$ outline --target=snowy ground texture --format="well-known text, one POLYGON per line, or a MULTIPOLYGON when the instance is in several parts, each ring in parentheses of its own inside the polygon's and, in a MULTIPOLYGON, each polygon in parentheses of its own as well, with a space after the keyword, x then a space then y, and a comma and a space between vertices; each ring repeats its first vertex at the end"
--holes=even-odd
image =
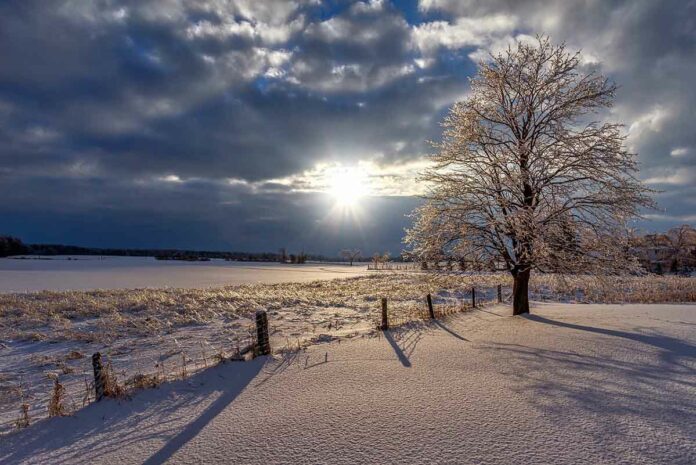
MULTIPOLYGON (((16 429, 18 420, 22 423, 25 405, 31 423, 46 417, 56 377, 65 389, 62 403, 66 414, 74 412, 93 401, 91 354, 99 350, 111 365, 120 383, 134 389, 145 374, 157 378, 156 383, 184 377, 214 364, 221 358, 233 356, 237 348, 249 345, 254 311, 261 309, 268 311, 274 351, 294 350, 315 342, 358 338, 373 332, 378 323, 381 297, 388 297, 391 324, 401 324, 426 317, 425 294, 432 293, 437 315, 443 315, 468 309, 471 301, 471 288, 476 287, 477 301, 495 301, 497 284, 503 283, 505 296, 509 296, 510 277, 499 274, 373 272, 370 276, 300 283, 257 284, 208 289, 161 289, 105 290, 0 294, 0 435, 16 429)), ((671 277, 633 277, 600 279, 582 276, 560 278, 549 275, 536 275, 530 290, 534 299, 576 302, 696 302, 696 279, 671 277)))
POLYGON ((530 316, 512 317, 508 306, 494 306, 453 315, 433 323, 416 323, 370 337, 310 346, 303 351, 243 362, 221 364, 187 379, 137 393, 131 401, 109 400, 83 408, 73 417, 54 418, 0 439, 0 463, 106 463, 255 463, 533 463, 696 464, 696 305, 583 305, 538 303, 530 316))
POLYGON ((239 262, 214 259, 209 261, 193 262, 173 260, 157 260, 152 257, 74 256, 30 257, 24 259, 12 258, 0 258, 0 293, 41 291, 46 290, 130 289, 135 288, 194 288, 201 289, 243 284, 293 282, 302 282, 362 275, 367 272, 365 264, 357 264, 353 268, 344 264, 310 263, 299 265, 282 264, 270 262, 239 262))
POLYGON ((476 284, 479 298, 494 299, 495 290, 491 285, 501 281, 501 277, 493 275, 459 276, 444 282, 416 274, 379 273, 366 277, 303 283, 264 284, 234 286, 212 289, 164 289, 110 290, 0 294, 0 434, 14 429, 23 404, 28 405, 30 419, 34 421, 48 415, 47 407, 56 377, 65 388, 65 406, 68 413, 81 408, 93 400, 91 354, 98 351, 109 361, 120 383, 128 384, 143 374, 171 380, 209 366, 222 357, 234 356, 236 351, 252 343, 254 311, 261 309, 268 312, 274 350, 295 349, 316 340, 324 341, 339 337, 350 338, 372 331, 377 326, 380 309, 380 296, 388 297, 390 304, 390 319, 393 324, 421 318, 426 312, 425 295, 432 291, 438 314, 461 310, 470 304, 470 287, 476 284))

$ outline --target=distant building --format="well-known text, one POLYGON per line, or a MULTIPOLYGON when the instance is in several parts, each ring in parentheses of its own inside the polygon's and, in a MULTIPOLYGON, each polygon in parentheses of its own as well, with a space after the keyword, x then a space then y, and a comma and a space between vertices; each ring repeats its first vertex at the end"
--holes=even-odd
POLYGON ((688 273, 696 270, 696 229, 689 225, 673 228, 663 234, 650 234, 638 237, 634 241, 632 251, 646 270, 656 273, 688 273))

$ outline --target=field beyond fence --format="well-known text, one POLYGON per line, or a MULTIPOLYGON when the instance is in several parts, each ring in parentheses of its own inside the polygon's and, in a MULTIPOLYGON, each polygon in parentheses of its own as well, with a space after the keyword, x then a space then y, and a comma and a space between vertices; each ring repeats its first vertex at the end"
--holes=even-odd
MULTIPOLYGON (((254 314, 259 309, 267 312, 271 334, 271 346, 274 351, 297 350, 308 344, 340 338, 364 337, 373 333, 381 323, 382 298, 387 298, 390 327, 430 318, 426 295, 431 294, 436 318, 466 310, 472 307, 472 288, 476 289, 476 301, 482 305, 497 301, 499 284, 505 301, 510 297, 511 281, 509 275, 386 271, 362 277, 305 283, 235 286, 216 289, 159 289, 50 292, 0 295, 0 433, 23 427, 45 416, 69 414, 94 400, 92 354, 100 351, 113 395, 125 396, 134 390, 189 376, 196 371, 240 356, 255 340, 254 314)), ((603 277, 535 275, 530 285, 531 299, 536 300, 597 303, 643 302, 696 302, 696 279, 676 277, 603 277)))

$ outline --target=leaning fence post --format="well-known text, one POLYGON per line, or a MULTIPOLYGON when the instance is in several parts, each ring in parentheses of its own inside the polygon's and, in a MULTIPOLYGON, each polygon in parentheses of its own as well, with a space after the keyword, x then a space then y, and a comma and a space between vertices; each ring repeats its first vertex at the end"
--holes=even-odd
POLYGON ((103 367, 101 359, 101 354, 98 352, 93 354, 92 359, 94 374, 95 400, 98 401, 102 400, 104 397, 104 392, 105 388, 104 384, 104 378, 103 367))
POLYGON ((476 288, 472 287, 472 307, 475 308, 476 308, 476 296, 475 289, 476 288))
POLYGON ((380 328, 380 329, 385 330, 389 328, 388 320, 387 307, 387 298, 382 298, 381 300, 382 312, 382 322, 380 328))
POLYGON ((271 352, 269 336, 268 325, 268 320, 266 311, 258 310, 255 315, 256 319, 257 341, 258 355, 269 355, 271 352))
POLYGON ((435 318, 432 301, 430 292, 429 294, 428 292, 426 299, 427 297, 427 302, 429 311, 429 315, 431 319, 434 319, 435 318))
POLYGON ((497 289, 497 293, 498 303, 502 303, 503 302, 502 291, 502 285, 500 284, 498 284, 497 289))

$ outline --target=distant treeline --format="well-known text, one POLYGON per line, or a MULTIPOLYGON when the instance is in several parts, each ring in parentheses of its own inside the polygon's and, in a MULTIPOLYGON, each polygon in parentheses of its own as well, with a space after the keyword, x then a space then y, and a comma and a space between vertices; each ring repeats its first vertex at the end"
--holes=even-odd
MULTIPOLYGON (((170 249, 133 249, 111 248, 97 248, 55 244, 24 244, 19 238, 8 236, 0 236, 0 258, 15 255, 39 255, 43 256, 62 255, 88 255, 150 257, 156 257, 160 259, 186 260, 217 259, 222 259, 238 261, 278 262, 281 258, 281 254, 268 252, 245 252, 205 251, 170 249)), ((324 261, 329 260, 321 255, 305 255, 307 260, 324 261)))
POLYGON ((21 240, 15 237, 7 236, 0 236, 0 257, 5 257, 13 255, 20 255, 28 253, 29 249, 21 240))

